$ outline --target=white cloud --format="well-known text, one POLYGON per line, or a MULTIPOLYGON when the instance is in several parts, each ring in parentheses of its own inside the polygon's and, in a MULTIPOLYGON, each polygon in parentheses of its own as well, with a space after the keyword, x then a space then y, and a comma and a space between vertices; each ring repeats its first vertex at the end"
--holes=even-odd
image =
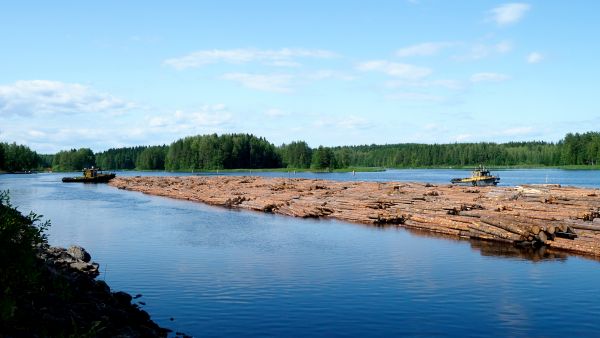
POLYGON ((344 81, 351 81, 355 79, 355 77, 351 75, 342 72, 331 70, 323 69, 317 71, 305 74, 304 77, 309 80, 319 80, 334 79, 344 81))
POLYGON ((361 63, 356 68, 361 71, 375 71, 384 73, 391 76, 408 79, 418 79, 426 77, 432 73, 431 68, 421 67, 404 63, 398 63, 381 60, 374 60, 361 63))
POLYGON ((135 107, 133 103, 122 100, 106 93, 100 92, 81 84, 42 80, 29 80, 25 81, 18 81, 10 85, 0 85, 0 115, 33 116, 43 114, 68 115, 85 113, 108 114, 114 114, 121 113, 135 107))
POLYGON ((225 80, 233 81, 238 83, 245 87, 262 91, 284 93, 291 92, 291 83, 294 77, 293 75, 287 74, 261 74, 239 73, 227 73, 220 77, 225 80))
POLYGON ((384 85, 388 88, 432 88, 439 87, 451 90, 460 90, 464 88, 464 86, 462 82, 455 80, 443 79, 438 80, 416 80, 412 81, 400 80, 395 80, 387 81, 384 85))
POLYGON ((468 140, 472 138, 473 135, 471 134, 460 134, 455 137, 456 142, 463 142, 468 140))
POLYGON ((353 130, 368 129, 374 126, 371 121, 367 119, 358 116, 350 115, 342 118, 338 117, 334 118, 320 118, 314 122, 314 126, 318 128, 329 128, 340 129, 353 130))
POLYGON ((353 81, 355 77, 342 72, 330 70, 319 70, 317 71, 300 74, 294 73, 280 73, 270 74, 248 73, 227 73, 222 75, 220 79, 236 82, 247 88, 263 91, 281 93, 288 93, 293 91, 295 87, 308 84, 315 81, 328 80, 353 81))
POLYGON ((428 56, 435 55, 443 49, 454 45, 454 43, 446 42, 424 42, 426 43, 417 44, 402 48, 396 51, 396 55, 399 57, 422 56, 428 56))
POLYGON ((160 128, 161 127, 165 127, 171 124, 173 119, 162 116, 153 116, 155 117, 150 117, 148 120, 148 126, 151 127, 156 127, 160 128))
POLYGON ((265 63, 268 65, 279 67, 298 67, 303 66, 298 62, 286 60, 278 60, 274 61, 265 63))
POLYGON ((371 122, 367 119, 361 117, 353 116, 349 116, 346 118, 344 118, 337 121, 337 126, 341 128, 350 129, 366 129, 372 127, 372 126, 371 122))
POLYGON ((286 116, 290 115, 289 114, 289 112, 284 111, 280 109, 274 108, 272 108, 267 110, 263 113, 267 116, 272 118, 276 118, 286 116))
POLYGON ((490 14, 491 20, 495 22, 497 25, 502 26, 510 25, 519 21, 523 18, 525 14, 531 7, 529 4, 523 3, 509 3, 497 7, 491 10, 490 9, 490 14))
POLYGON ((447 132, 449 130, 448 126, 442 124, 436 123, 430 123, 423 126, 422 129, 430 133, 434 133, 438 134, 443 132, 447 132))
POLYGON ((193 111, 189 111, 177 110, 171 113, 157 116, 148 117, 145 124, 139 128, 141 134, 149 134, 159 130, 162 132, 184 133, 193 133, 199 131, 213 132, 221 128, 228 127, 233 121, 233 115, 224 104, 214 104, 212 105, 204 105, 193 111))
POLYGON ((188 124, 194 127, 208 127, 221 126, 232 121, 232 114, 220 105, 208 105, 196 111, 187 113, 182 111, 176 111, 174 115, 175 117, 175 122, 179 124, 188 124))
POLYGON ((544 57, 541 53, 537 52, 531 52, 527 57, 527 62, 531 64, 533 64, 538 63, 542 61, 544 57))
POLYGON ((161 114, 155 114, 145 117, 127 115, 117 118, 104 114, 94 115, 93 121, 86 115, 71 115, 61 118, 43 118, 19 117, 11 119, 2 120, 0 139, 29 145, 32 149, 44 153, 54 153, 60 150, 83 147, 89 147, 96 151, 100 151, 113 147, 159 144, 168 144, 179 138, 192 135, 241 131, 246 131, 238 126, 234 114, 223 104, 203 105, 193 110, 182 110, 161 114), (38 122, 43 119, 43 123, 38 122))
POLYGON ((505 41, 507 40, 499 42, 499 43, 492 46, 492 50, 498 53, 500 53, 502 54, 510 52, 512 49, 512 43, 509 41, 505 41))
POLYGON ((514 128, 510 128, 502 130, 498 132, 497 131, 497 135, 506 136, 531 135, 534 131, 534 127, 512 127, 514 128))
POLYGON ((293 67, 301 65, 293 59, 300 58, 309 58, 326 59, 336 57, 335 53, 330 51, 317 49, 303 49, 284 48, 277 50, 239 49, 220 50, 222 49, 204 50, 196 51, 181 57, 171 58, 164 61, 164 64, 175 68, 179 70, 190 68, 196 68, 219 62, 238 64, 253 62, 260 62, 274 66, 293 67))
POLYGON ((32 129, 27 132, 28 136, 32 138, 43 138, 47 136, 47 133, 43 132, 44 131, 36 130, 32 129))
POLYGON ((470 77, 470 81, 474 83, 487 82, 501 82, 509 79, 510 77, 504 74, 488 72, 484 72, 480 73, 476 73, 474 74, 470 77))
POLYGON ((391 94, 387 96, 388 99, 408 101, 416 101, 433 102, 433 103, 437 102, 441 102, 445 100, 445 97, 438 95, 431 94, 418 92, 401 92, 397 93, 391 94))
POLYGON ((512 42, 505 40, 499 42, 495 44, 489 44, 479 43, 472 46, 467 54, 457 58, 460 60, 477 60, 485 58, 493 55, 500 54, 505 54, 511 51, 513 47, 512 42))

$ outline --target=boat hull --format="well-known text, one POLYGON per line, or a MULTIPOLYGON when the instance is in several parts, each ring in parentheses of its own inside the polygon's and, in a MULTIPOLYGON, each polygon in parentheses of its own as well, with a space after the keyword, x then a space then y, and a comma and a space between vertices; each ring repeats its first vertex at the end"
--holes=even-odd
POLYGON ((67 183, 106 183, 108 182, 116 176, 113 172, 112 174, 105 174, 99 175, 95 177, 66 177, 62 178, 62 182, 67 183))
POLYGON ((451 180, 451 183, 456 184, 462 185, 479 186, 495 186, 499 183, 500 179, 496 177, 491 177, 487 178, 481 178, 477 179, 467 178, 456 178, 451 180))

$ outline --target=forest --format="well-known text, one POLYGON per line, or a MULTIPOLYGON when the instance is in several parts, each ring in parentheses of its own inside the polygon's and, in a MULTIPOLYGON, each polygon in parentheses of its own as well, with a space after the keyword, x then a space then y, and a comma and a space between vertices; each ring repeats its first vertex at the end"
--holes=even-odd
POLYGON ((42 158, 36 152, 31 150, 30 148, 24 145, 18 145, 15 143, 0 143, 0 170, 11 172, 16 172, 37 169, 42 167, 46 167, 48 163, 45 163, 42 158))
POLYGON ((247 134, 227 134, 221 135, 213 134, 188 137, 178 140, 170 145, 165 158, 165 169, 169 171, 186 171, 201 170, 234 169, 243 168, 247 169, 268 168, 281 168, 281 157, 277 151, 276 147, 265 139, 247 134))
POLYGON ((401 144, 324 147, 311 148, 305 141, 296 141, 278 146, 273 145, 264 138, 248 134, 199 135, 182 138, 168 145, 113 148, 97 153, 88 148, 64 150, 54 154, 38 154, 27 146, 14 143, 0 143, 0 171, 15 172, 31 170, 78 171, 86 167, 94 166, 109 170, 145 170, 194 171, 232 169, 276 169, 280 168, 322 170, 328 170, 359 167, 406 168, 427 167, 465 167, 483 164, 490 166, 597 166, 600 162, 600 132, 581 133, 569 133, 557 143, 535 141, 523 142, 495 143, 482 142, 476 143, 426 144, 407 143, 401 144))

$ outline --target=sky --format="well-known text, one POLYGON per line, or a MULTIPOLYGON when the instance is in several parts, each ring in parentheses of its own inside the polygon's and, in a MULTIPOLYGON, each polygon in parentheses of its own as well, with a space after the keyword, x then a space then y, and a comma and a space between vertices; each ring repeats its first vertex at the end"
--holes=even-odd
POLYGON ((250 133, 265 138, 276 145, 304 139, 311 147, 366 144, 540 141, 558 142, 568 132, 597 131, 600 123, 599 1, 542 1, 510 2, 479 0, 304 1, 23 1, 3 2, 0 7, 0 141, 23 144, 42 154, 86 146, 97 152, 116 147, 167 144, 187 136, 212 133, 250 133))

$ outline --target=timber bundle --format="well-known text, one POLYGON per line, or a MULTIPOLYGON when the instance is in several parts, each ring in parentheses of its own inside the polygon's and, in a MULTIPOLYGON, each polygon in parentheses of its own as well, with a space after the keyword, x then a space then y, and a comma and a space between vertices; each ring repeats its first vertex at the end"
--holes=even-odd
POLYGON ((392 225, 423 230, 460 237, 506 242, 525 247, 544 247, 600 257, 600 190, 552 185, 526 185, 514 187, 470 187, 397 182, 370 182, 240 176, 137 177, 118 177, 108 184, 120 188, 155 195, 206 203, 213 205, 267 212, 297 217, 333 218, 344 221, 377 225, 392 225))

